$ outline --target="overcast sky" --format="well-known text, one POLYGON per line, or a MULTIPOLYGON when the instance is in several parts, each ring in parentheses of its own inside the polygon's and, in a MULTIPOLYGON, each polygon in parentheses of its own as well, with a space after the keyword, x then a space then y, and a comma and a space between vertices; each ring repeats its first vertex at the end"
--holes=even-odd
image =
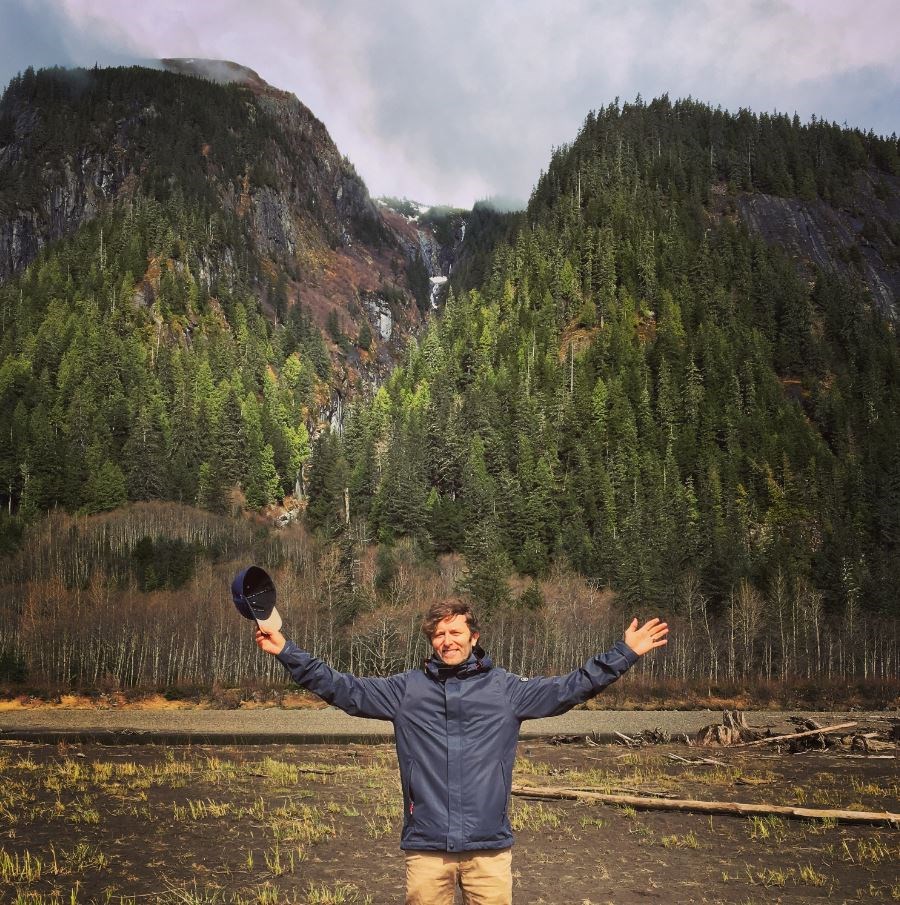
POLYGON ((143 58, 198 57, 230 59, 254 69, 271 84, 294 92, 327 126, 340 151, 351 159, 374 195, 393 194, 427 202, 470 206, 475 200, 496 195, 526 200, 553 147, 573 140, 587 112, 620 99, 688 96, 733 110, 797 112, 805 122, 811 114, 888 135, 900 129, 900 0, 605 0, 346 0, 152 0, 0 0, 0 84, 28 66, 118 64, 143 58))

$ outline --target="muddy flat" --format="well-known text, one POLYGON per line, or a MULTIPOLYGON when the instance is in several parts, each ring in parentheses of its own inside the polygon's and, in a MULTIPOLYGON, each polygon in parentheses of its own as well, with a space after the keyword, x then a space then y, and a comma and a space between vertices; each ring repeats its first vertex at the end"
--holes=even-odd
MULTIPOLYGON (((402 902, 403 857, 397 846, 402 820, 396 758, 391 744, 267 745, 152 745, 52 744, 7 739, 0 746, 0 903, 79 903, 284 903, 385 905, 402 902)), ((888 824, 854 825, 833 821, 675 813, 575 801, 539 801, 514 796, 510 812, 516 835, 513 870, 516 905, 602 905, 627 902, 712 903, 891 902, 900 898, 898 831, 888 824)), ((534 786, 556 786, 691 798, 897 812, 899 789, 895 755, 861 756, 825 751, 793 755, 750 749, 701 750, 682 745, 659 745, 630 751, 614 745, 554 744, 544 738, 520 741, 514 782, 534 786)))

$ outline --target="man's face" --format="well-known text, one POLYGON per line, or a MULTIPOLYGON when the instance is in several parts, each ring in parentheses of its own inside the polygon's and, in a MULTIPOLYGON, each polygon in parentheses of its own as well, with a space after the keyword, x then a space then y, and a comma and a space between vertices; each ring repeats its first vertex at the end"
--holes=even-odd
POLYGON ((479 632, 471 632, 465 615, 458 614, 444 618, 437 624, 431 637, 431 641, 434 651, 445 664, 453 666, 458 665, 466 661, 470 655, 479 637, 479 632))

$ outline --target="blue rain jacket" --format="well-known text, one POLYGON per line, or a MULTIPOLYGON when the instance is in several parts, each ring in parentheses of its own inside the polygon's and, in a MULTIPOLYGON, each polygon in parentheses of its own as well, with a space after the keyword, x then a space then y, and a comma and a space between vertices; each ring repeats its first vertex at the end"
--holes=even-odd
POLYGON ((404 803, 401 849, 451 852, 507 848, 514 842, 507 813, 519 727, 524 720, 558 715, 589 699, 624 673, 639 657, 622 641, 567 675, 526 679, 494 667, 479 646, 461 666, 449 667, 433 656, 422 668, 383 678, 363 678, 336 671, 289 640, 277 658, 288 669, 294 681, 351 715, 393 721, 404 803))

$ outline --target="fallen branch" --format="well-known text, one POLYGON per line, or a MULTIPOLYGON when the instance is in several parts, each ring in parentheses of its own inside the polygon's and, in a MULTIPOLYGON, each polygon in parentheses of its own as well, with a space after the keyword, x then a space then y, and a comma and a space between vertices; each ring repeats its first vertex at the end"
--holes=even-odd
MULTIPOLYGON (((627 787, 615 786, 609 786, 610 793, 641 794, 655 798, 662 798, 673 799, 677 797, 672 793, 664 792, 658 792, 645 790, 641 792, 638 790, 627 787)), ((565 787, 569 790, 575 792, 596 792, 596 789, 580 787, 565 787)))
MULTIPOLYGON (((333 775, 338 771, 323 769, 298 767, 296 772, 304 774, 333 775)), ((245 774, 252 777, 259 778, 267 778, 270 774, 259 772, 245 774)))
POLYGON ((537 787, 513 785, 512 795, 528 798, 558 800, 583 800, 598 801, 609 804, 630 806, 635 808, 717 814, 744 815, 774 814, 780 816, 807 819, 832 819, 846 823, 877 823, 888 822, 895 825, 900 824, 900 814, 889 812, 870 812, 832 809, 822 809, 736 802, 706 801, 685 799, 669 799, 574 790, 569 788, 537 787))
POLYGON ((802 732, 770 737, 748 742, 732 745, 732 747, 746 747, 766 744, 815 735, 821 735, 856 726, 858 722, 848 722, 828 727, 823 727, 802 732))
POLYGON ((688 758, 682 757, 673 753, 668 753, 668 758, 677 762, 692 765, 711 765, 717 767, 722 767, 727 766, 725 762, 709 758, 702 757, 688 758))

